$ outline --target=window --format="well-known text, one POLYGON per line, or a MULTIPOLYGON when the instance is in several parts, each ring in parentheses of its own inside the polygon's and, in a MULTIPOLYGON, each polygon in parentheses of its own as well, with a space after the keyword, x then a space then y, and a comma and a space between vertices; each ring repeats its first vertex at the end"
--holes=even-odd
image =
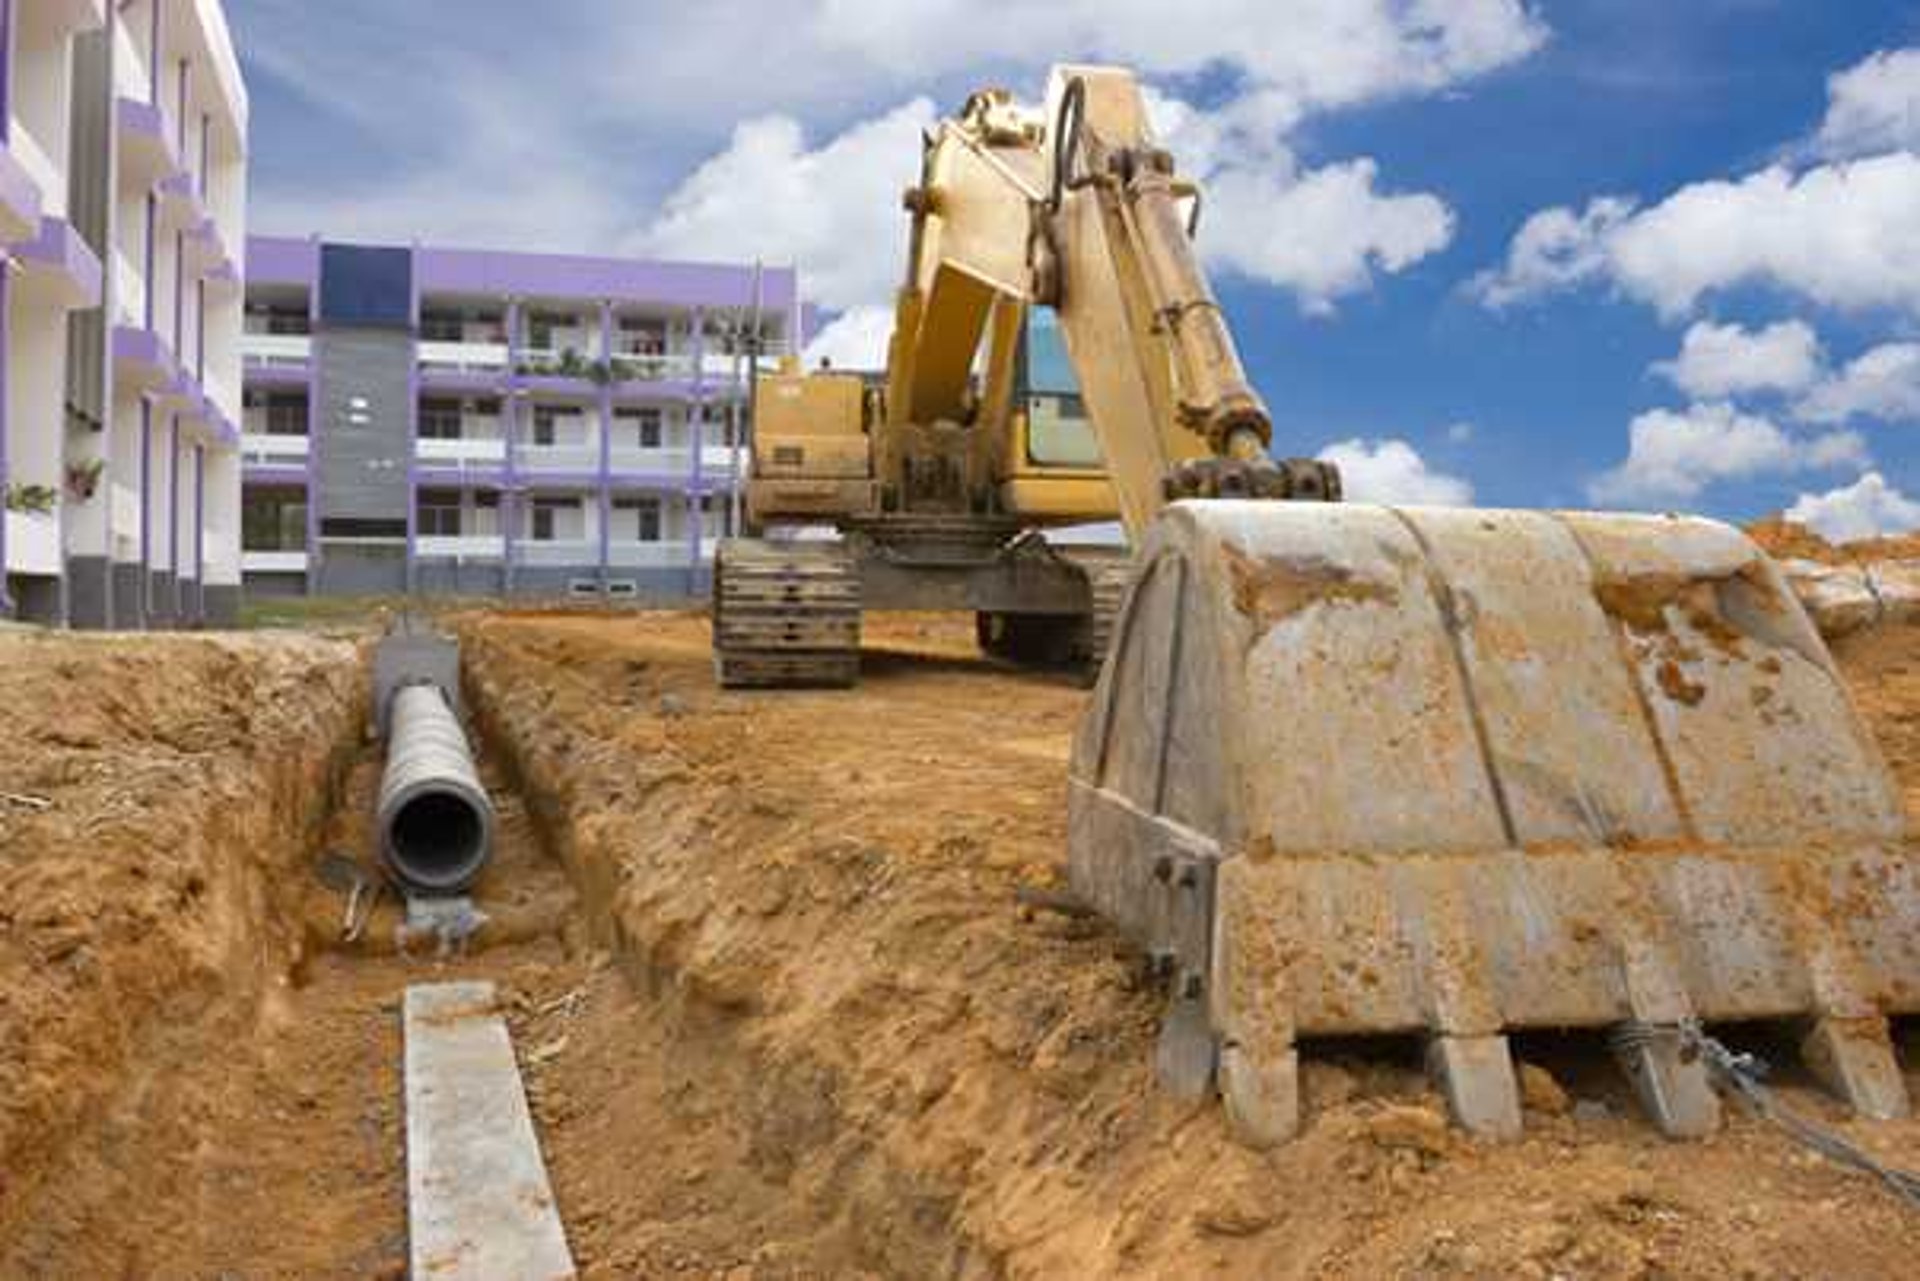
POLYGON ((275 436, 306 436, 308 432, 308 407, 305 395, 296 393, 268 394, 264 403, 267 434, 275 436))
POLYGON ((421 402, 418 420, 418 436, 423 439, 458 440, 463 435, 462 406, 458 401, 430 399, 421 402))
POLYGON ((460 495, 456 490, 421 489, 417 502, 416 517, 417 534, 429 537, 459 537, 462 533, 462 519, 460 495))
POLYGON ((726 537, 732 535, 732 505, 727 495, 720 494, 710 494, 702 497, 701 504, 704 537, 726 537))
POLYGON ((614 412, 616 423, 621 429, 633 431, 633 447, 644 449, 656 449, 661 447, 663 436, 663 412, 657 407, 618 409, 614 412))
POLYGON ((423 341, 446 342, 460 342, 464 335, 464 319, 458 311, 434 310, 422 312, 420 328, 420 336, 423 341))
POLYGON ((266 552, 303 550, 306 545, 307 502, 305 489, 297 487, 271 486, 267 487, 248 487, 244 494, 242 520, 242 545, 244 550, 266 552))
POLYGON ((659 542, 662 536, 662 524, 661 505, 659 499, 651 497, 615 499, 612 506, 616 512, 633 514, 633 524, 637 531, 634 538, 641 542, 659 542))
POLYGON ((535 498, 531 515, 533 540, 539 542, 552 542, 564 537, 560 531, 567 518, 578 515, 579 510, 577 501, 572 499, 549 499, 535 498))
POLYGON ((534 411, 533 432, 533 444, 540 446, 553 446, 556 442, 555 418, 556 412, 553 407, 545 406, 537 406, 534 411))

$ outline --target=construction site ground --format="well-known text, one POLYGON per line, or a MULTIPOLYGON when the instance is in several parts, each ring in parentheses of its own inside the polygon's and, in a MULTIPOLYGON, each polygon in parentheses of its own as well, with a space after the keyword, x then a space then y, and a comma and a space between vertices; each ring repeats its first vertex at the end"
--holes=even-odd
MULTIPOLYGON (((0 637, 0 1277, 401 1277, 407 1265, 398 1004, 405 984, 458 975, 500 984, 570 1242, 586 1277, 1068 1276, 1869 1278, 1915 1275, 1920 1212, 1737 1111, 1716 1138, 1673 1145, 1642 1122, 1599 1037, 1522 1036, 1526 1138, 1483 1145, 1450 1129, 1412 1041, 1307 1046, 1304 1136, 1271 1154, 1235 1147, 1217 1105, 1179 1105, 1157 1093, 1148 1067, 1161 998, 1108 926, 1022 895, 1062 887, 1069 739, 1088 694, 1067 677, 1011 671, 977 656, 967 618, 892 616, 870 621, 862 686, 851 692, 722 693, 713 686, 706 623, 698 614, 472 612, 448 619, 465 640, 470 705, 501 814, 501 849, 477 896, 492 920, 466 957, 396 952, 394 905, 383 902, 357 943, 338 939, 344 900, 311 870, 330 851, 370 864, 367 818, 380 760, 364 736, 364 658, 373 623, 214 638, 0 637)), ((1887 626, 1842 643, 1839 659, 1915 810, 1920 813, 1920 630, 1887 626)), ((1776 1061, 1787 1102, 1893 1162, 1920 1167, 1920 1122, 1857 1124, 1808 1083, 1778 1029, 1745 1029, 1731 1039, 1776 1061)), ((1920 1029, 1899 1025, 1903 1064, 1920 1072, 1920 1029)))

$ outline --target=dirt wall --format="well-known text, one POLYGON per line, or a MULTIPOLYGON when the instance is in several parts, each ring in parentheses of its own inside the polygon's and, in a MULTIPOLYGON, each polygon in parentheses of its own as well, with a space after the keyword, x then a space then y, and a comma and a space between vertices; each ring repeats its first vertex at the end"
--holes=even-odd
MULTIPOLYGON (((256 1005, 296 966, 304 940, 281 907, 282 886, 309 879, 305 866, 362 717, 362 679, 355 647, 311 638, 74 637, 0 636, 0 705, 8 713, 0 765, 0 1054, 0 1272, 33 1274, 33 1260, 12 1254, 23 1220, 40 1212, 35 1191, 65 1164, 82 1159, 76 1143, 148 1086, 166 1065, 165 1043, 207 1020, 256 1005)), ((57 1234, 59 1224, 36 1220, 36 1231, 57 1234)))

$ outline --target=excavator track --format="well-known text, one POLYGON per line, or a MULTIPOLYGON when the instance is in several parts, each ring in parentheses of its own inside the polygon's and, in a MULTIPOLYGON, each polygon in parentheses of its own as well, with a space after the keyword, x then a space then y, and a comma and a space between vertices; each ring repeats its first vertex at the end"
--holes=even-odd
POLYGON ((717 680, 724 688, 851 687, 858 679, 861 620, 861 585, 857 560, 842 544, 735 539, 721 543, 714 566, 713 629, 717 680))
POLYGON ((1084 657, 1089 683, 1096 679, 1110 649, 1115 626, 1131 577, 1131 559, 1124 555, 1077 555, 1072 558, 1086 573, 1090 586, 1091 608, 1087 622, 1084 657))

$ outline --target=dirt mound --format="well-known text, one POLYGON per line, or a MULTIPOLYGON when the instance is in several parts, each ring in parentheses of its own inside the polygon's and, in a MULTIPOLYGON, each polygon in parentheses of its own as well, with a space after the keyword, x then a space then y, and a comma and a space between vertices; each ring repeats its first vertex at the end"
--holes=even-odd
POLYGON ((355 650, 313 639, 68 637, 0 636, 0 704, 8 714, 0 773, 0 1191, 0 1243, 8 1243, 37 1183, 62 1159, 74 1135, 134 1080, 154 1043, 221 1002, 254 989, 300 940, 272 937, 274 858, 304 850, 321 815, 341 744, 350 740, 359 715, 355 650))
MULTIPOLYGON (((1414 1044, 1308 1047, 1306 1134, 1270 1155, 1236 1148, 1215 1105, 1181 1106, 1156 1091, 1148 1069, 1160 1004, 1140 964, 1100 923, 1020 907, 1018 889, 1061 885, 1066 748, 1085 696, 1069 686, 966 662, 960 631, 926 619, 880 620, 862 688, 851 693, 718 694, 712 687, 705 630, 698 620, 478 619, 466 626, 482 714, 515 748, 517 767, 591 906, 651 990, 673 994, 685 1022, 736 1046, 753 1091, 741 1105, 750 1167, 847 1232, 871 1267, 888 1274, 1341 1276, 1889 1276, 1906 1268, 1914 1221, 1877 1185, 1834 1169, 1748 1118, 1706 1144, 1666 1144, 1640 1119, 1601 1046, 1523 1037, 1532 1104, 1522 1142, 1482 1147, 1447 1128, 1414 1044)), ((1891 1157, 1913 1161, 1920 1125, 1856 1126, 1788 1069, 1791 1101, 1891 1157)), ((595 1116, 609 1149, 647 1150, 650 1120, 595 1116)), ((1878 725, 1909 712, 1869 708, 1878 725)))
POLYGON ((1830 543, 1806 526, 1776 515, 1750 524, 1746 531, 1762 548, 1777 559, 1801 559, 1827 564, 1865 564, 1890 560, 1920 560, 1920 532, 1894 537, 1872 539, 1842 544, 1830 543))

